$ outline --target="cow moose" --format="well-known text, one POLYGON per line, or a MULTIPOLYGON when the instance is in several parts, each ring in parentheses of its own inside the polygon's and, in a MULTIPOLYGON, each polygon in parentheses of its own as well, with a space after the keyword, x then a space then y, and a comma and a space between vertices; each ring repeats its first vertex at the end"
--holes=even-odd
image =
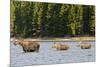
POLYGON ((58 50, 68 50, 69 48, 69 46, 67 44, 55 43, 52 45, 52 48, 56 48, 58 50))
POLYGON ((24 52, 38 52, 40 47, 40 44, 34 41, 26 41, 22 40, 18 40, 14 43, 16 44, 20 44, 18 45, 22 46, 24 52))
POLYGON ((86 43, 82 42, 80 42, 79 45, 76 46, 79 47, 82 49, 90 49, 91 48, 91 44, 89 43, 84 42, 86 43))

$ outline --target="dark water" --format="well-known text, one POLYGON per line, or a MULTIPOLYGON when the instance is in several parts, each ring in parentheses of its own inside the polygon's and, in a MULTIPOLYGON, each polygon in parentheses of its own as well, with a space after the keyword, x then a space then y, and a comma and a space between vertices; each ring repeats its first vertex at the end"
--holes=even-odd
POLYGON ((94 62, 95 60, 95 41, 89 41, 87 42, 91 43, 92 47, 91 49, 82 49, 78 47, 75 46, 80 42, 76 41, 78 42, 73 41, 75 42, 71 41, 67 41, 69 42, 60 42, 63 43, 69 44, 70 48, 69 50, 62 51, 58 51, 52 48, 53 42, 39 42, 40 44, 40 49, 38 53, 37 52, 23 53, 22 47, 18 45, 16 46, 14 46, 11 42, 11 66, 26 66, 24 65, 28 66, 33 65, 48 64, 52 64, 67 63, 72 63, 87 62, 94 62))

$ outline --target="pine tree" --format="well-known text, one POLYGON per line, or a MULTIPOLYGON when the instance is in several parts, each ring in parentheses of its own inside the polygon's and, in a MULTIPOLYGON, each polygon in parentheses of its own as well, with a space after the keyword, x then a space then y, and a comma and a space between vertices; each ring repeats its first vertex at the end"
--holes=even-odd
POLYGON ((60 30, 59 29, 60 33, 60 34, 65 35, 69 34, 68 25, 67 27, 68 21, 68 15, 69 9, 69 5, 62 4, 60 9, 59 16, 59 24, 60 22, 59 26, 60 30))
POLYGON ((47 5, 46 3, 40 3, 38 9, 39 7, 38 16, 38 23, 40 23, 40 34, 41 32, 40 37, 44 37, 46 34, 46 29, 45 31, 46 28, 45 24, 46 26, 46 20, 45 22, 46 18, 47 12, 46 13, 47 5))
POLYGON ((21 28, 23 24, 22 23, 21 10, 20 12, 21 8, 21 2, 17 1, 14 2, 15 9, 14 14, 15 12, 15 20, 13 21, 14 23, 14 29, 13 27, 14 31, 15 35, 16 33, 16 36, 20 36, 22 29, 23 28, 21 28))
POLYGON ((94 35, 95 37, 95 6, 89 6, 90 12, 89 11, 90 16, 89 23, 89 29, 90 27, 89 33, 90 35, 94 35))
POLYGON ((22 5, 23 8, 21 9, 23 16, 22 15, 23 19, 24 22, 23 23, 24 28, 23 26, 23 33, 22 31, 23 34, 22 35, 26 37, 32 37, 32 27, 33 29, 32 25, 32 21, 33 15, 32 16, 33 10, 33 4, 30 2, 24 2, 22 5))
POLYGON ((94 6, 90 5, 92 6, 87 5, 89 6, 83 5, 83 30, 85 35, 95 35, 95 10, 94 6))
POLYGON ((15 33, 14 32, 14 28, 13 30, 14 26, 15 15, 14 12, 15 8, 14 5, 14 1, 13 0, 9 1, 11 2, 10 5, 11 6, 10 9, 11 13, 10 14, 10 26, 11 32, 15 33))
POLYGON ((82 5, 66 4, 49 3, 35 2, 19 1, 15 1, 11 0, 11 18, 10 16, 11 20, 11 32, 14 32, 15 33, 17 37, 41 37, 58 36, 65 36, 70 34, 71 35, 93 35, 94 37, 95 33, 95 6, 91 5, 82 5))

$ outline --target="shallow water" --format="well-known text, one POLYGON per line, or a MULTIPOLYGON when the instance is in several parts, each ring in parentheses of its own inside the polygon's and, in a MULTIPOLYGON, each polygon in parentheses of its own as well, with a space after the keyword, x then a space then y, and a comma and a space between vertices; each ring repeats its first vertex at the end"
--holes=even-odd
POLYGON ((36 65, 48 64, 52 64, 67 63, 72 63, 87 62, 94 62, 95 60, 95 41, 89 41, 87 42, 91 43, 92 47, 91 49, 82 49, 78 47, 75 46, 80 42, 76 41, 65 41, 67 42, 62 42, 60 43, 65 43, 69 45, 70 47, 70 49, 69 50, 61 51, 57 51, 56 49, 52 48, 52 46, 54 42, 39 42, 40 44, 40 48, 38 53, 36 52, 34 52, 24 53, 21 46, 17 45, 18 46, 14 46, 12 42, 11 44, 11 66, 23 66, 27 65, 25 66, 36 65))

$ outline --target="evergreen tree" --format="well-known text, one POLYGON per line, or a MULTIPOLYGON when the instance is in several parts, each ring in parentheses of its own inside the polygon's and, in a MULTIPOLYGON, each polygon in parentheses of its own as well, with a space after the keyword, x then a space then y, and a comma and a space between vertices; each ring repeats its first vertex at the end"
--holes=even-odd
POLYGON ((36 2, 34 3, 35 2, 19 1, 15 1, 11 0, 11 14, 10 19, 11 17, 10 25, 11 25, 10 29, 11 27, 11 32, 15 33, 17 37, 40 37, 44 38, 42 37, 58 36, 60 37, 70 35, 90 35, 94 36, 95 34, 95 6, 91 5, 82 5, 66 4, 49 3, 36 2))
POLYGON ((64 35, 63 36, 70 33, 69 32, 67 25, 68 23, 68 15, 69 9, 69 5, 62 4, 60 9, 59 16, 59 22, 58 20, 59 24, 58 23, 59 27, 59 30, 60 28, 59 33, 60 34, 64 35))
POLYGON ((41 32, 40 37, 44 37, 46 34, 46 29, 45 31, 46 25, 46 20, 45 22, 46 18, 47 12, 46 13, 47 5, 46 3, 41 3, 37 5, 39 5, 38 9, 39 7, 38 16, 38 23, 40 23, 40 34, 41 32))

